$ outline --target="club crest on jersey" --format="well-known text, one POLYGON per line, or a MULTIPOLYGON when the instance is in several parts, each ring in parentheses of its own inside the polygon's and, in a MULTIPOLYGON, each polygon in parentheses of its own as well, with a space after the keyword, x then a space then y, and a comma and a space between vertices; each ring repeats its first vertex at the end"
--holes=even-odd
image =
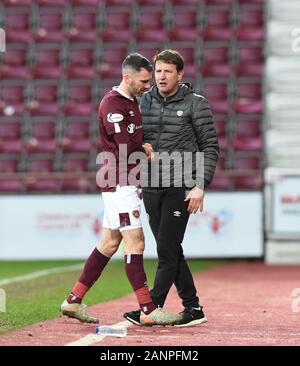
POLYGON ((135 218, 139 218, 140 216, 140 212, 138 210, 134 210, 132 213, 132 214, 135 218))
POLYGON ((134 117, 135 116, 133 111, 131 109, 129 112, 129 117, 134 117))
POLYGON ((182 110, 178 110, 180 111, 177 111, 177 116, 179 116, 179 117, 183 115, 183 111, 182 110))
POLYGON ((136 125, 132 123, 128 125, 127 128, 127 132, 130 134, 134 133, 136 129, 136 125))
POLYGON ((107 116, 107 121, 111 123, 116 123, 120 122, 124 119, 123 115, 116 113, 108 113, 107 116))

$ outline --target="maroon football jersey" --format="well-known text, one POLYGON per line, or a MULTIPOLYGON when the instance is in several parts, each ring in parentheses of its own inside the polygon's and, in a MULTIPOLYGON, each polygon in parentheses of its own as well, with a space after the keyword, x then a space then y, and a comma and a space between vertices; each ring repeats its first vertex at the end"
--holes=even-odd
POLYGON ((132 169, 137 167, 137 163, 128 165, 127 160, 131 153, 140 151, 144 152, 142 147, 143 141, 142 118, 136 98, 130 98, 115 88, 105 95, 100 104, 98 113, 100 136, 100 151, 101 155, 100 170, 97 175, 97 182, 103 192, 108 191, 115 191, 115 188, 118 184, 123 185, 128 185, 128 174, 132 169))

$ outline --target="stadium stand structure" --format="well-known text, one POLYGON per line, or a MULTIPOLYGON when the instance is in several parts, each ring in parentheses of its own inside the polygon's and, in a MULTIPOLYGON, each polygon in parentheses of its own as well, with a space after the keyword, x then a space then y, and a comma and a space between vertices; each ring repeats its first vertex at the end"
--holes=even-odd
POLYGON ((300 50, 299 46, 300 36, 299 28, 300 10, 300 3, 289 0, 282 2, 270 0, 267 9, 268 19, 266 31, 267 38, 266 51, 266 66, 265 77, 266 81, 265 120, 265 147, 267 162, 267 167, 265 174, 266 250, 266 262, 276 264, 293 263, 300 264, 300 229, 291 229, 287 226, 280 230, 274 225, 275 217, 280 216, 282 221, 287 220, 286 216, 290 214, 289 219, 297 216, 297 205, 289 209, 275 208, 275 202, 282 201, 285 195, 290 199, 297 199, 297 191, 291 191, 293 188, 287 188, 275 196, 277 182, 288 182, 284 179, 299 179, 300 173, 300 149, 299 145, 300 137, 300 50))
MULTIPOLYGON (((139 51, 150 59, 158 51, 168 48, 178 49, 185 57, 185 81, 192 83, 196 91, 206 96, 213 110, 221 149, 220 159, 215 177, 210 187, 211 190, 260 190, 262 186, 263 151, 262 136, 262 75, 264 59, 264 1, 254 0, 58 0, 53 1, 41 0, 4 0, 0 6, 0 27, 5 29, 7 37, 7 52, 0 54, 0 193, 46 192, 98 192, 95 180, 98 141, 97 108, 103 95, 120 81, 121 62, 128 52, 139 51)), ((276 105, 276 95, 271 94, 269 106, 276 105)), ((269 69, 276 68, 276 59, 269 69)), ((277 112, 273 124, 280 116, 277 112)))

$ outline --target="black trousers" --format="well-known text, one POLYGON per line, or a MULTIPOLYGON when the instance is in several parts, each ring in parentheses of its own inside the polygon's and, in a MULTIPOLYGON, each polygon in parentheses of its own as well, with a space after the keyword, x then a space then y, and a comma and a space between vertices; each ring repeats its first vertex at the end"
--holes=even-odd
POLYGON ((182 188, 170 188, 152 189, 143 191, 143 198, 146 211, 149 216, 149 223, 157 243, 158 265, 153 288, 151 291, 151 296, 156 306, 163 306, 169 291, 174 282, 184 307, 199 307, 199 300, 197 296, 193 278, 183 253, 182 243, 187 224, 189 217, 189 213, 187 212, 188 202, 184 202, 186 189, 182 188))

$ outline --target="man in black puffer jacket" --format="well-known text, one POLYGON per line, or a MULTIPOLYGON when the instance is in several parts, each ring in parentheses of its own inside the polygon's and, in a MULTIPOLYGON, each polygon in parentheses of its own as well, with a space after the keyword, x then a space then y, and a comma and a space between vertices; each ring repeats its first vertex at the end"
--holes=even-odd
MULTIPOLYGON (((217 162, 219 149, 211 110, 205 98, 195 93, 189 84, 181 84, 183 73, 184 63, 180 54, 173 50, 166 50, 154 56, 155 77, 156 85, 141 97, 141 108, 143 119, 144 141, 152 145, 153 151, 155 156, 150 168, 143 172, 143 195, 146 211, 149 217, 149 223, 157 243, 158 263, 154 284, 151 294, 154 304, 162 308, 173 282, 176 287, 184 308, 180 322, 177 326, 189 326, 206 322, 207 320, 199 303, 193 278, 183 253, 182 243, 188 220, 190 214, 203 209, 204 190, 212 180, 217 162)), ((123 314, 125 318, 134 323, 139 325, 139 310, 123 314)))

